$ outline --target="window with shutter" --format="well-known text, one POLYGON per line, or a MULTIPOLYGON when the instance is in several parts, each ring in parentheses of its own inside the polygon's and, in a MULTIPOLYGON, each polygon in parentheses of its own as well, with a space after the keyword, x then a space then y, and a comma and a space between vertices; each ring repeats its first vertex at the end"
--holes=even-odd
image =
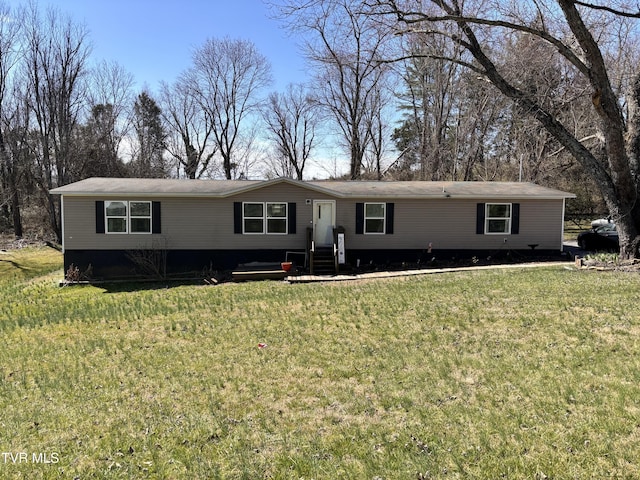
POLYGON ((485 204, 478 204, 477 233, 492 235, 519 234, 520 204, 516 203, 487 203, 485 204))

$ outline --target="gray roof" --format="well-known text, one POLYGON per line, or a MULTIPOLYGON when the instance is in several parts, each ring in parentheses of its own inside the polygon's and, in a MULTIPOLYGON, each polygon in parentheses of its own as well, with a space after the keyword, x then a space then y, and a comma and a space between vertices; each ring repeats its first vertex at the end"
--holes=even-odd
POLYGON ((94 177, 53 189, 49 193, 56 194, 82 196, 116 196, 120 195, 137 196, 228 197, 279 183, 286 183, 340 198, 440 198, 445 197, 490 198, 494 199, 505 198, 575 198, 573 194, 529 183, 511 182, 442 182, 420 181, 302 181, 281 178, 273 180, 206 180, 107 178, 94 177))
POLYGON ((260 181, 226 180, 198 180, 174 179, 126 178, 115 178, 93 177, 50 190, 50 193, 68 195, 128 195, 199 196, 225 196, 242 189, 263 183, 260 181))

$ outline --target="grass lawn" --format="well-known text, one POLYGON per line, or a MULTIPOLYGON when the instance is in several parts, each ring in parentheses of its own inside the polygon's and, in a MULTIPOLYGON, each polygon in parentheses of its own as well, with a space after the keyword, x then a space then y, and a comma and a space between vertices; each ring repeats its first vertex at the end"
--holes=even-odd
POLYGON ((57 287, 62 274, 60 253, 45 249, 17 251, 0 256, 0 478, 60 478, 427 479, 551 479, 640 478, 640 278, 638 274, 573 270, 565 267, 467 272, 387 280, 305 285, 264 282, 210 286, 161 286, 57 287))

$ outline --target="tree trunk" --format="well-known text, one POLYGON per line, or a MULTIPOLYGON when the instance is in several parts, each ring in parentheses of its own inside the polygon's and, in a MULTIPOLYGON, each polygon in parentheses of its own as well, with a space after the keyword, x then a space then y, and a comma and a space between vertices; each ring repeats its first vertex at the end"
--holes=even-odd
POLYGON ((23 235, 23 229, 21 219, 21 214, 19 196, 18 191, 15 185, 13 187, 10 203, 10 206, 12 214, 13 226, 14 230, 14 234, 16 238, 21 238, 23 235))
MULTIPOLYGON (((589 67, 589 80, 593 89, 592 98, 593 106, 601 121, 601 127, 605 140, 605 146, 612 187, 603 189, 603 195, 608 206, 612 217, 616 223, 619 236, 620 254, 623 259, 635 258, 638 253, 638 208, 636 204, 638 189, 627 152, 625 133, 627 126, 617 98, 610 82, 606 65, 598 45, 583 21, 574 2, 567 0, 559 0, 559 4, 576 39, 584 53, 589 67)), ((638 98, 636 96, 633 101, 637 103, 638 98)))
POLYGON ((62 237, 61 220, 61 214, 60 210, 56 206, 56 200, 53 195, 48 195, 48 202, 50 217, 50 221, 51 227, 56 236, 56 240, 60 245, 63 241, 62 237))
POLYGON ((23 231, 21 219, 19 195, 18 190, 15 167, 12 163, 12 158, 8 151, 7 146, 5 142, 3 133, 0 130, 0 162, 2 162, 2 181, 4 190, 9 192, 9 197, 7 200, 8 206, 11 213, 15 237, 20 239, 23 235, 23 231))
POLYGON ((223 158, 223 166, 226 180, 230 180, 233 178, 232 174, 233 166, 231 162, 231 160, 229 156, 224 154, 222 154, 223 158))
MULTIPOLYGON (((640 72, 635 77, 632 90, 629 101, 629 115, 628 126, 626 136, 627 152, 627 156, 631 171, 638 172, 638 167, 640 164, 640 72)), ((621 256, 624 258, 635 258, 639 256, 640 242, 640 210, 638 207, 637 202, 633 202, 629 211, 629 215, 618 216, 618 230, 621 248, 621 256)), ((637 178, 635 182, 634 200, 639 195, 637 178)))
POLYGON ((456 21, 468 39, 466 47, 483 68, 487 77, 503 94, 511 99, 540 122, 548 132, 552 135, 582 164, 599 186, 610 213, 617 225, 620 245, 620 254, 622 259, 635 258, 638 254, 637 244, 638 230, 637 226, 638 210, 636 206, 637 191, 626 151, 626 145, 624 137, 625 121, 608 78, 605 64, 598 47, 576 11, 573 3, 566 0, 558 0, 569 24, 582 48, 587 53, 589 64, 589 80, 594 90, 592 98, 595 109, 601 121, 601 128, 605 138, 605 149, 606 159, 598 158, 568 130, 562 123, 535 100, 509 82, 498 71, 495 65, 486 55, 469 24, 463 20, 456 21))

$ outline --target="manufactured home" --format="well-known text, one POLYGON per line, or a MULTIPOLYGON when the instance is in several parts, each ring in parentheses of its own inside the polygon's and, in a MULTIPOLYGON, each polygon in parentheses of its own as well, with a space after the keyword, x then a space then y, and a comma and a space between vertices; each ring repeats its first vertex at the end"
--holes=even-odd
POLYGON ((51 190, 61 196, 65 272, 72 264, 82 271, 91 266, 94 278, 140 276, 142 263, 161 261, 166 275, 228 269, 251 262, 275 262, 290 261, 317 273, 334 273, 343 265, 386 264, 398 262, 416 263, 427 255, 487 255, 509 251, 558 252, 562 251, 565 203, 573 194, 528 183, 481 182, 365 181, 298 181, 289 179, 261 180, 203 180, 91 178, 51 190))

